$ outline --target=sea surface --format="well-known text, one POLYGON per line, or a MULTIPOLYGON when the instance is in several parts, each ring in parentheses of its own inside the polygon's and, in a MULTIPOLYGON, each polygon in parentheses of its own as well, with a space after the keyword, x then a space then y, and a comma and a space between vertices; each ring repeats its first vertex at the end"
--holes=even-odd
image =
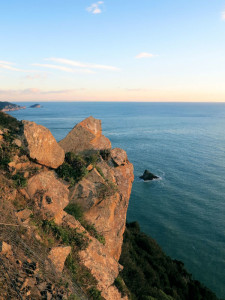
MULTIPOLYGON (((103 134, 111 140, 113 147, 121 147, 127 151, 129 159, 134 165, 135 177, 128 212, 128 221, 138 220, 143 231, 155 239, 169 256, 183 261, 188 271, 193 274, 194 278, 199 280, 215 292, 217 296, 225 298, 225 104, 195 103, 117 103, 84 103, 80 102, 70 103, 41 103, 42 107, 38 109, 27 109, 9 113, 19 119, 34 121, 49 128, 57 140, 64 138, 74 125, 90 115, 102 120, 103 134), (160 177, 159 181, 144 182, 138 178, 146 168, 160 177)), ((30 105, 35 103, 21 103, 20 105, 30 105)))

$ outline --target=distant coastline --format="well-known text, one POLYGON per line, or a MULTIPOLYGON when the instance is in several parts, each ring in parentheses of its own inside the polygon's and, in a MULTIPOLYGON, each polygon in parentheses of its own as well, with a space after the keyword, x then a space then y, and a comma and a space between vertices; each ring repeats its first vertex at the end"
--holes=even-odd
MULTIPOLYGON (((11 111, 15 111, 23 109, 24 109, 28 108, 26 106, 22 106, 5 101, 4 102, 0 101, 0 111, 5 112, 11 111)), ((39 108, 42 106, 39 104, 36 104, 29 106, 29 108, 39 108)))
POLYGON ((26 108, 26 106, 22 106, 18 105, 5 101, 6 102, 0 102, 0 111, 6 112, 9 111, 14 111, 24 109, 26 108))

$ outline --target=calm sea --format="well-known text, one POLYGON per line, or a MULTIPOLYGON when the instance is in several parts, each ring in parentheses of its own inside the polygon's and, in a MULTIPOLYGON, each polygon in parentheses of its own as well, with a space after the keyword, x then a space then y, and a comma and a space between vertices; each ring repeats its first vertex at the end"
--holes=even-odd
MULTIPOLYGON (((197 279, 216 292, 219 297, 225 297, 225 104, 149 103, 42 103, 42 109, 28 109, 10 113, 17 118, 33 121, 49 128, 57 140, 62 139, 73 127, 78 122, 91 115, 102 120, 103 133, 111 140, 113 147, 120 147, 126 150, 130 161, 134 164, 135 176, 128 212, 128 221, 137 220, 141 225, 142 230, 157 240, 165 252, 172 257, 183 261, 187 269, 197 279), (146 182, 141 181, 139 177, 146 168, 160 176, 161 180, 146 182)), ((27 105, 27 103, 18 103, 22 105, 27 105)))

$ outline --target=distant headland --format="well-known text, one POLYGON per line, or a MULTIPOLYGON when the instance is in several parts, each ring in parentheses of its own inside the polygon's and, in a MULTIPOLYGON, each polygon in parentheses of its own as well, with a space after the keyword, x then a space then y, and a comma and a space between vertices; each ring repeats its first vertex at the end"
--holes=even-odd
POLYGON ((23 109, 27 108, 25 107, 27 106, 22 106, 18 105, 8 102, 7 101, 3 102, 0 101, 0 111, 6 112, 7 111, 13 111, 23 109))
MULTIPOLYGON (((26 106, 22 106, 15 104, 5 101, 0 101, 0 111, 6 112, 9 111, 15 111, 17 110, 26 109, 26 106)), ((39 104, 34 104, 30 106, 28 107, 30 108, 39 108, 42 106, 39 104)))

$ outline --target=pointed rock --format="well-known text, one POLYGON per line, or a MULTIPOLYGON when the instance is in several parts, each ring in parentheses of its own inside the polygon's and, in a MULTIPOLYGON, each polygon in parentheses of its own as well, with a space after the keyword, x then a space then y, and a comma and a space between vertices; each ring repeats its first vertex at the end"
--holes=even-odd
POLYGON ((68 134, 64 139, 59 142, 59 145, 67 152, 73 152, 77 153, 90 150, 96 150, 111 149, 111 143, 108 138, 103 135, 102 136, 101 120, 96 119, 91 116, 76 125, 68 134))
POLYGON ((48 257, 51 261, 55 267, 55 268, 58 272, 62 272, 64 267, 64 264, 66 259, 70 253, 71 251, 71 247, 69 246, 65 247, 56 247, 52 248, 50 252, 48 257))

